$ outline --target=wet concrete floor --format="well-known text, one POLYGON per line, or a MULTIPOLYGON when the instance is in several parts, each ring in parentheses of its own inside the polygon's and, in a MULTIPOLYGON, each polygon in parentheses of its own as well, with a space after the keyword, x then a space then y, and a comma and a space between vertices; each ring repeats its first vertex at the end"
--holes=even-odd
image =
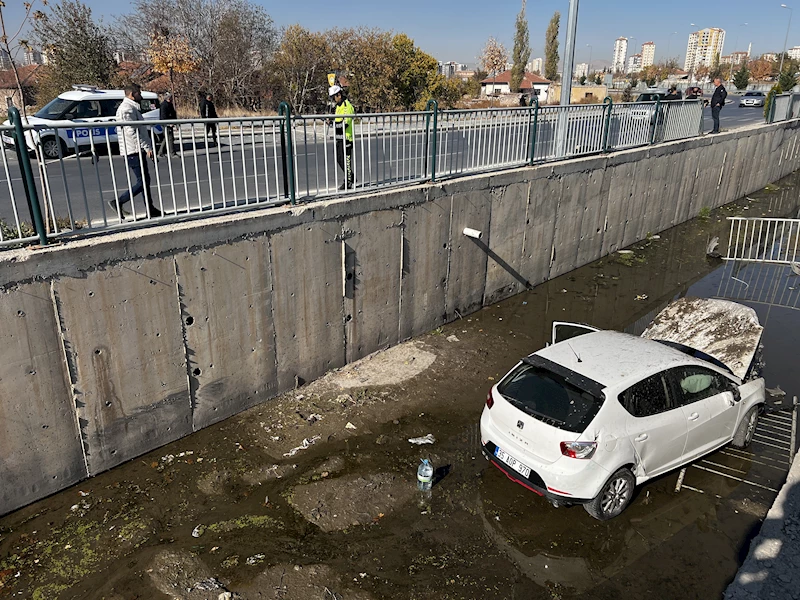
POLYGON ((631 247, 633 254, 615 254, 298 389, 0 519, 0 598, 72 599, 263 598, 299 599, 554 598, 719 598, 736 571, 788 470, 789 413, 779 413, 763 420, 750 453, 724 448, 687 469, 682 490, 676 493, 677 471, 640 486, 628 510, 609 522, 596 522, 581 507, 557 508, 510 480, 480 457, 478 423, 488 389, 520 358, 548 342, 552 320, 567 320, 638 333, 669 300, 682 295, 738 299, 756 308, 764 328, 766 386, 800 394, 794 334, 800 325, 799 279, 785 268, 735 267, 704 256, 708 238, 719 235, 724 250, 728 231, 727 216, 797 216, 800 177, 792 176, 754 195, 631 247), (429 497, 421 497, 415 486, 416 465, 423 456, 433 460, 437 481, 429 497), (407 439, 431 434, 437 439, 433 445, 414 446, 407 439))

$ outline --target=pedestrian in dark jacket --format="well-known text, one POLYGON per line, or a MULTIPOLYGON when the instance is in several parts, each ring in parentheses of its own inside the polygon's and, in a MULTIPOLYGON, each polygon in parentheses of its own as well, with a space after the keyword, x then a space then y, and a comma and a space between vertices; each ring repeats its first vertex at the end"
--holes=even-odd
POLYGON ((715 134, 720 132, 719 127, 719 114, 725 103, 725 100, 727 96, 727 92, 721 82, 721 78, 715 78, 714 81, 715 88, 711 100, 711 107, 713 123, 713 127, 711 133, 715 134))
POLYGON ((680 100, 681 98, 680 94, 677 92, 677 88, 674 86, 668 89, 668 94, 665 95, 664 100, 669 101, 680 100))
MULTIPOLYGON (((171 155, 175 156, 173 126, 164 124, 163 129, 164 133, 158 149, 158 156, 166 156, 167 152, 171 155)), ((173 101, 172 94, 167 92, 159 108, 159 120, 172 120, 177 119, 177 115, 173 101)))
MULTIPOLYGON (((210 93, 206 95, 204 104, 201 105, 201 117, 205 119, 217 119, 217 113, 213 101, 213 97, 210 93)), ((210 144, 215 146, 217 142, 217 130, 216 123, 206 123, 206 135, 211 137, 211 142, 210 144)))

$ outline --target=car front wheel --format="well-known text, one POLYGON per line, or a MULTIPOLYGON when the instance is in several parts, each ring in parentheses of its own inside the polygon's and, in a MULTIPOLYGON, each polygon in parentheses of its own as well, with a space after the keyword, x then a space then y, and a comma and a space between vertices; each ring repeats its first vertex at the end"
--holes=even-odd
POLYGON ((740 423, 732 440, 731 445, 737 448, 743 449, 748 447, 752 441, 758 421, 760 406, 753 406, 747 413, 740 423))
POLYGON ((593 518, 603 521, 616 517, 627 507, 631 500, 635 484, 634 474, 628 468, 623 468, 616 471, 603 487, 598 495, 588 503, 583 505, 585 509, 593 518))
POLYGON ((59 138, 49 137, 42 140, 41 144, 42 148, 42 152, 47 159, 57 159, 59 156, 59 147, 61 152, 61 156, 66 156, 67 152, 66 144, 59 138))

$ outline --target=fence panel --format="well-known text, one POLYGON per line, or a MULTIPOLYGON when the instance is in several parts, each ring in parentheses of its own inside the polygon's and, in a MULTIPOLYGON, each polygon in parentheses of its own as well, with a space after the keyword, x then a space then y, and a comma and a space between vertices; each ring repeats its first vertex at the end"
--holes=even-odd
POLYGON ((618 150, 650 144, 653 136, 653 131, 656 115, 657 102, 648 102, 644 103, 633 103, 615 104, 612 108, 609 130, 609 148, 618 150))
POLYGON ((685 100, 683 101, 669 101, 661 103, 659 118, 659 129, 656 141, 670 141, 697 136, 700 132, 703 116, 703 108, 700 100, 685 100))
POLYGON ((442 111, 438 114, 437 133, 437 157, 436 172, 437 176, 450 176, 499 168, 505 168, 524 165, 528 162, 531 132, 533 121, 534 109, 525 107, 475 110, 462 110, 442 111))
POLYGON ((344 144, 337 140, 335 132, 335 115, 307 116, 300 115, 292 117, 296 188, 298 197, 316 197, 367 188, 379 188, 391 185, 406 184, 422 181, 427 177, 429 154, 428 145, 430 141, 428 121, 429 111, 403 113, 357 114, 350 117, 352 121, 352 144, 344 144), (343 168, 349 155, 355 183, 348 182, 343 168))
POLYGON ((727 217, 731 224, 729 235, 727 254, 724 260, 775 263, 788 263, 797 262, 798 254, 798 243, 800 239, 800 219, 727 217))
MULTIPOLYGON (((154 150, 159 148, 158 132, 166 125, 174 126, 174 152, 149 158, 144 154, 125 155, 124 140, 118 140, 115 122, 106 122, 95 127, 57 126, 36 130, 32 135, 42 142, 35 145, 34 173, 48 237, 69 232, 110 228, 124 223, 129 226, 149 222, 163 215, 176 216, 191 215, 286 200, 280 163, 280 118, 242 118, 209 120, 200 122, 150 121, 124 125, 139 130, 154 150), (139 170, 152 195, 149 206, 135 187, 135 170, 139 170), (216 127, 215 143, 205 125, 213 123, 216 127), (121 204, 116 200, 126 195, 135 197, 121 204), (58 154, 54 159, 45 156, 52 148, 58 154)), ((5 221, 7 208, 0 215, 5 221)))
POLYGON ((792 94, 778 94, 773 97, 774 105, 772 111, 772 122, 784 121, 790 118, 790 113, 792 94))
MULTIPOLYGON (((23 241, 32 241, 37 239, 32 226, 33 219, 28 206, 22 177, 16 157, 13 152, 2 151, 2 166, 0 166, 0 246, 19 243, 23 241)), ((0 126, 0 135, 4 146, 13 146, 14 127, 10 126, 0 126)))
POLYGON ((537 123, 533 160, 538 161, 555 160, 603 152, 603 131, 605 123, 606 106, 601 104, 590 105, 546 106, 539 109, 537 123))

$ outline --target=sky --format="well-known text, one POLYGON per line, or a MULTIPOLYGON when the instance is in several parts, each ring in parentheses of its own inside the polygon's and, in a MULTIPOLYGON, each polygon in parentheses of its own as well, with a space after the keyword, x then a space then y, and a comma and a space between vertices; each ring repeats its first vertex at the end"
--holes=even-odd
MULTIPOLYGON (((792 11, 781 8, 780 0, 729 0, 725 2, 700 2, 696 0, 675 0, 654 3, 638 0, 584 0, 579 7, 575 63, 592 61, 598 67, 610 64, 615 38, 629 37, 629 55, 640 51, 641 43, 655 41, 657 62, 669 56, 678 58, 682 65, 689 33, 705 27, 719 27, 726 30, 725 55, 734 49, 745 50, 751 41, 753 55, 782 50, 792 11)), ((334 27, 375 27, 409 35, 421 49, 442 61, 454 61, 474 66, 489 36, 493 36, 505 46, 510 55, 513 45, 515 20, 521 6, 521 0, 462 0, 452 3, 411 0, 390 3, 371 0, 351 0, 346 3, 316 0, 293 2, 267 2, 263 0, 250 0, 264 6, 279 28, 298 23, 307 29, 319 31, 334 27)), ((560 52, 563 59, 569 0, 528 1, 526 12, 530 34, 531 58, 544 57, 544 35, 549 21, 555 11, 561 11, 560 52)), ((127 0, 84 0, 96 17, 108 23, 132 10, 127 0)), ((23 0, 5 0, 4 16, 11 32, 21 21, 23 0)), ((800 44, 800 0, 791 0, 786 4, 799 12, 791 21, 787 49, 800 44)), ((36 7, 41 9, 40 0, 35 0, 36 7)))

